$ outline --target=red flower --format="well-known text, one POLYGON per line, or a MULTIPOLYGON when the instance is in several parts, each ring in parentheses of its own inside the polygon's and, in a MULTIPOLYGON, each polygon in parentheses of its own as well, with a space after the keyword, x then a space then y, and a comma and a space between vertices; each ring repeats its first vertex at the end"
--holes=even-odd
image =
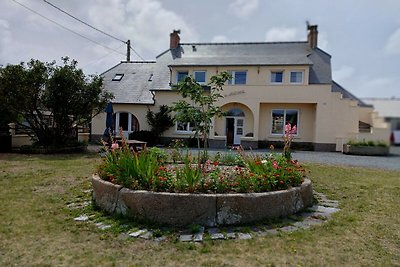
POLYGON ((215 166, 217 166, 219 164, 218 161, 214 161, 213 164, 215 166))
POLYGON ((284 184, 284 181, 282 180, 279 181, 280 184, 284 184))

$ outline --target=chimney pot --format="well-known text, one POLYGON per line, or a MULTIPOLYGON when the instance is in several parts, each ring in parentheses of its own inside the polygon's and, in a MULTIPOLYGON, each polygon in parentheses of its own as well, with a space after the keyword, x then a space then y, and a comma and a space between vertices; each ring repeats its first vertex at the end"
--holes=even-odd
POLYGON ((318 43, 318 31, 317 29, 318 25, 309 25, 307 22, 308 38, 308 42, 311 48, 313 49, 317 47, 318 43))
POLYGON ((180 35, 180 30, 173 30, 173 31, 170 35, 170 49, 175 49, 179 46, 180 40, 179 33, 180 35))

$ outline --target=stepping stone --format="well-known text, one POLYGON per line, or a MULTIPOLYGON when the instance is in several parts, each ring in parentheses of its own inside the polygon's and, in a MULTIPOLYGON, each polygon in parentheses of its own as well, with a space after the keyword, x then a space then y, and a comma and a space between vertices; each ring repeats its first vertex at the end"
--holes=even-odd
POLYGON ((210 228, 208 229, 207 230, 208 234, 209 233, 212 240, 225 239, 225 237, 221 232, 220 234, 220 230, 217 228, 210 228))
POLYGON ((181 234, 179 237, 179 241, 184 242, 188 242, 192 241, 193 235, 191 234, 181 234))
POLYGON ((95 225, 101 230, 105 230, 112 227, 110 226, 112 225, 108 225, 101 222, 95 223, 95 225))
POLYGON ((196 242, 202 242, 203 240, 203 234, 205 233, 196 233, 194 236, 193 241, 196 242))
POLYGON ((194 242, 201 242, 203 241, 203 237, 205 228, 204 227, 200 227, 199 232, 194 234, 194 238, 193 239, 194 242))
POLYGON ((211 238, 212 240, 216 240, 225 239, 225 236, 221 233, 214 233, 216 234, 211 234, 211 238))
POLYGON ((234 230, 230 229, 228 229, 226 233, 226 238, 229 239, 235 239, 236 237, 236 232, 235 234, 234 230))
POLYGON ((131 233, 129 233, 129 236, 137 238, 138 237, 143 234, 147 232, 147 231, 146 229, 142 229, 131 233))
POLYGON ((89 220, 89 217, 87 215, 83 214, 84 215, 80 215, 79 217, 74 218, 74 221, 85 221, 89 220))
POLYGON ((139 238, 145 239, 147 240, 151 238, 152 238, 153 234, 151 231, 148 231, 144 233, 139 236, 139 238))
POLYGON ((250 234, 246 233, 238 233, 238 238, 241 240, 247 240, 252 238, 252 236, 250 234))
POLYGON ((286 226, 279 228, 280 231, 285 232, 293 232, 299 229, 295 226, 291 225, 288 226, 286 226))

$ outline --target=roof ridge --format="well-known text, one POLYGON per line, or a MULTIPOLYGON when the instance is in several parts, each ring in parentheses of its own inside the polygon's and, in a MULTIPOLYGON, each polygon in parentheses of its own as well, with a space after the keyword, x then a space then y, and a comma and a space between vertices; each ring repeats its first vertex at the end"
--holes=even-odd
POLYGON ((277 41, 275 42, 217 42, 199 43, 180 43, 180 45, 239 45, 258 44, 299 44, 305 44, 309 42, 305 41, 277 41))

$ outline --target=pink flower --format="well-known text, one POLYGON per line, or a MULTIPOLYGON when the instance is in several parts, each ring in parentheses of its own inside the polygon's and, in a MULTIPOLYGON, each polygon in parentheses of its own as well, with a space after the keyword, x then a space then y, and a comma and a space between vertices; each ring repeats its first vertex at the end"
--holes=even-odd
POLYGON ((277 162, 275 161, 273 161, 272 164, 274 169, 278 169, 279 166, 277 162))
POLYGON ((113 143, 111 146, 112 151, 113 150, 116 149, 120 148, 119 147, 118 143, 113 143))

